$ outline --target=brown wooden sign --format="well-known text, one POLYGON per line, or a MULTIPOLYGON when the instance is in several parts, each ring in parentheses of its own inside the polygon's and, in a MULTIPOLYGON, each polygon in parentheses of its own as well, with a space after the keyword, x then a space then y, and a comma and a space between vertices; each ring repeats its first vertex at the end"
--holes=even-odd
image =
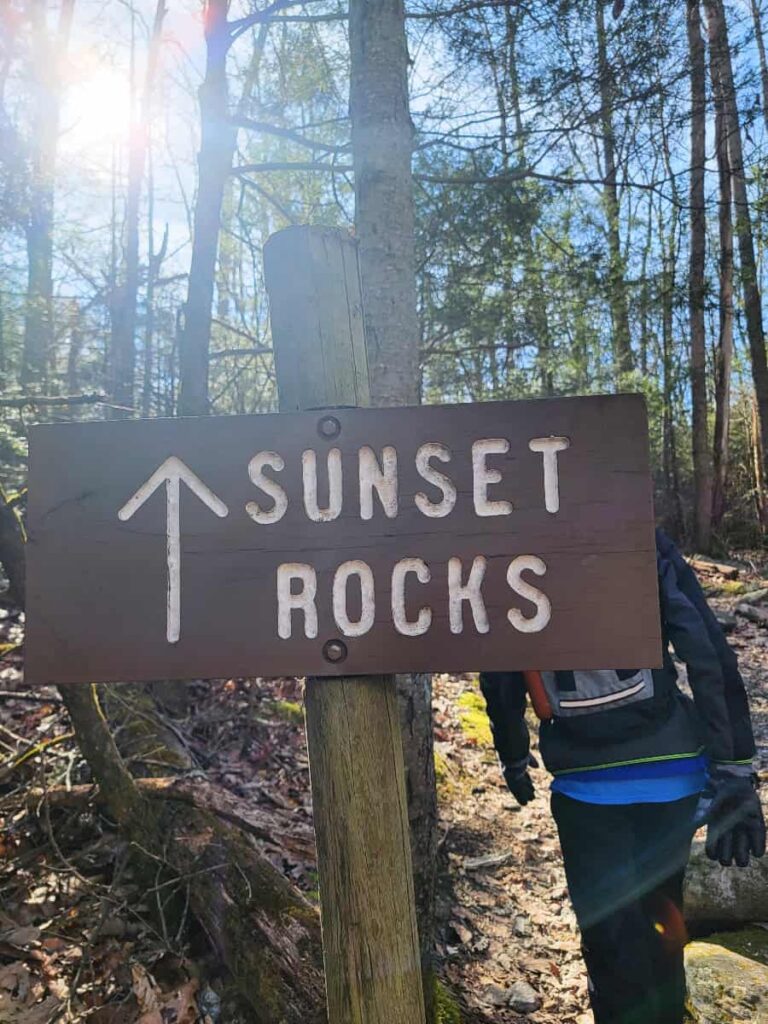
POLYGON ((641 396, 598 397, 374 410, 352 409, 258 416, 46 425, 31 430, 29 501, 27 672, 33 683, 292 674, 328 674, 545 668, 653 667, 661 662, 646 416, 641 396))

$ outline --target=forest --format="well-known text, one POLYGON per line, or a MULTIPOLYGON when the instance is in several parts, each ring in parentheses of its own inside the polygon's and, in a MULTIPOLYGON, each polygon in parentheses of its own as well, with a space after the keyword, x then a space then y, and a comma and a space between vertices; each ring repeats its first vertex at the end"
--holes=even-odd
MULTIPOLYGON (((768 4, 761 0, 0 0, 0 581, 0 856, 0 1020, 21 1024, 88 1019, 103 1024, 187 1024, 236 1020, 273 1024, 325 1020, 318 892, 300 683, 291 678, 204 681, 29 689, 23 679, 28 433, 37 423, 273 413, 280 407, 263 249, 270 237, 287 227, 331 228, 357 245, 372 406, 429 405, 640 392, 647 402, 656 519, 702 567, 721 619, 744 649, 761 716, 765 681, 763 555, 768 516, 768 365, 764 321, 768 262, 768 4)), ((586 1022, 586 987, 552 831, 539 812, 518 833, 496 765, 476 678, 413 674, 396 677, 427 1024, 586 1022), (509 926, 522 951, 511 991, 502 978, 509 926), (478 919, 498 907, 497 933, 478 919)), ((761 919, 753 907, 738 923, 761 919)))

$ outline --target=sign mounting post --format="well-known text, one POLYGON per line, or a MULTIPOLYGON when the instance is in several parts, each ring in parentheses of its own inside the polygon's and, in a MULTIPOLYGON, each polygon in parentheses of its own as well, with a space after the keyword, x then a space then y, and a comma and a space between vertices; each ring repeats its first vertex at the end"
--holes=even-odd
MULTIPOLYGON (((317 850, 329 1024, 424 1024, 425 1014, 414 893, 401 735, 394 675, 307 679, 305 707, 317 850)), ((338 231, 291 227, 270 237, 264 251, 280 409, 286 412, 311 408, 369 405, 370 395, 356 242, 338 231)), ((318 416, 318 433, 332 444, 341 437, 338 417, 318 416)), ((342 668, 348 644, 335 636, 324 644, 325 657, 342 668)), ((365 604, 365 584, 360 576, 361 600, 365 604)))

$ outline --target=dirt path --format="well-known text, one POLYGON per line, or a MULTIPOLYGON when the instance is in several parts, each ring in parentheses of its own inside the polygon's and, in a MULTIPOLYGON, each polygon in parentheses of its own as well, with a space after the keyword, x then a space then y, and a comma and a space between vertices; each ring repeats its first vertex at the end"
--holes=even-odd
POLYGON ((440 899, 442 933, 438 947, 445 977, 454 992, 460 993, 466 1022, 491 1021, 502 1024, 527 1020, 536 1024, 579 1024, 587 1021, 586 982, 579 955, 579 939, 574 916, 570 908, 556 835, 548 807, 548 777, 542 769, 533 773, 538 790, 534 801, 521 810, 506 789, 491 744, 490 732, 475 678, 441 676, 434 680, 441 821, 447 868, 440 899), (541 1008, 524 1016, 507 1005, 510 989, 520 980, 528 983, 541 1001, 541 1008))

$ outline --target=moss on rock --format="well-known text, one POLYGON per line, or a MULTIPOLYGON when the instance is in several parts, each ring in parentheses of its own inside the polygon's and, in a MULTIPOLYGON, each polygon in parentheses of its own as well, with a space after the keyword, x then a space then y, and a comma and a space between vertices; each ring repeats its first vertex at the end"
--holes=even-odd
POLYGON ((699 941, 720 946, 732 952, 756 961, 768 967, 768 930, 755 926, 733 931, 715 933, 699 941))
POLYGON ((434 992, 435 1020, 436 1024, 462 1024, 459 1006, 457 1002, 444 985, 435 977, 434 984, 434 992))
POLYGON ((300 703, 283 700, 270 701, 267 706, 268 712, 273 717, 292 725, 303 725, 304 721, 304 714, 302 706, 300 703))
POLYGON ((768 1024, 768 967, 714 943, 697 941, 689 944, 685 952, 686 973, 688 985, 688 1015, 693 1024, 768 1024))
POLYGON ((461 694, 457 702, 460 709, 459 714, 461 728, 467 738, 482 746, 492 746, 492 737, 484 699, 480 693, 472 690, 468 690, 461 694))

